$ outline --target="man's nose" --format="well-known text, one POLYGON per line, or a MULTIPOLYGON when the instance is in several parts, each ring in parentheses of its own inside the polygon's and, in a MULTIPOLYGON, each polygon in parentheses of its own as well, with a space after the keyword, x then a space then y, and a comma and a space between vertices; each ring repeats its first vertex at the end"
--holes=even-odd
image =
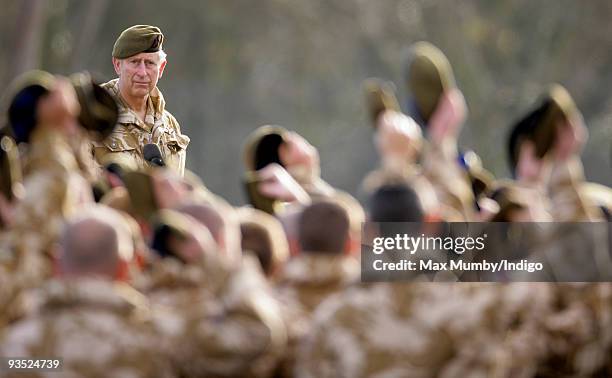
POLYGON ((146 76, 146 67, 144 62, 140 62, 138 65, 137 70, 137 74, 142 76, 146 76))

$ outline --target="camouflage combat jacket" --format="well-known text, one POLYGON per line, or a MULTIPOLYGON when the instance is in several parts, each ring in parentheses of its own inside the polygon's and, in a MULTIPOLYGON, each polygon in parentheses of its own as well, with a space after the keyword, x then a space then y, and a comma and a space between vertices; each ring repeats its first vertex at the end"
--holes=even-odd
POLYGON ((133 160, 140 169, 148 165, 142 153, 145 144, 154 143, 160 148, 163 159, 166 165, 174 170, 182 176, 184 172, 186 160, 186 149, 191 139, 182 133, 178 121, 165 108, 165 101, 159 89, 155 88, 150 94, 147 101, 147 109, 144 122, 139 119, 135 112, 130 109, 122 98, 119 92, 118 79, 114 79, 102 85, 116 101, 119 108, 118 124, 112 134, 101 142, 93 142, 93 154, 98 163, 103 164, 113 155, 121 155, 126 156, 133 160))

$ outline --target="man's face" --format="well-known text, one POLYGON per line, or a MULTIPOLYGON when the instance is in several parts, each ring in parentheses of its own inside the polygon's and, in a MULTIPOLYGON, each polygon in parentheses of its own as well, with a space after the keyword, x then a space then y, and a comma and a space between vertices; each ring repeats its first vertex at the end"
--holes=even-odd
POLYGON ((166 61, 161 62, 160 55, 157 51, 152 53, 140 53, 125 59, 119 59, 113 58, 113 64, 116 72, 119 77, 119 84, 121 93, 130 97, 141 98, 146 97, 156 86, 158 81, 162 76, 166 61))

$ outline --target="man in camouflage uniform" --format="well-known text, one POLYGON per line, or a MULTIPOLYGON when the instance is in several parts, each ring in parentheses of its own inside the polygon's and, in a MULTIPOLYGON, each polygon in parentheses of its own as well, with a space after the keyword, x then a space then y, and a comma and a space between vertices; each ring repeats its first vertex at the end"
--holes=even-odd
POLYGON ((313 203, 304 209, 299 220, 299 242, 301 249, 300 254, 289 261, 281 272, 277 284, 280 296, 296 302, 310 313, 328 296, 343 289, 358 280, 359 265, 356 259, 348 255, 351 240, 349 216, 344 208, 329 200, 313 203))
POLYGON ((411 100, 409 113, 423 128, 426 133, 427 141, 423 147, 421 164, 424 175, 432 185, 440 202, 456 215, 447 216, 450 220, 463 221, 477 221, 474 196, 467 173, 459 165, 457 141, 461 127, 467 115, 467 109, 463 95, 456 85, 451 65, 445 55, 436 47, 426 42, 417 42, 409 48, 405 78, 411 100))
POLYGON ((150 299, 157 311, 156 323, 162 336, 177 346, 172 357, 182 376, 266 376, 273 368, 286 342, 286 332, 278 307, 254 259, 246 259, 240 263, 227 259, 219 250, 210 232, 194 218, 171 210, 163 210, 159 212, 153 247, 162 258, 155 262, 145 278, 138 286, 150 299))
POLYGON ((75 213, 82 204, 93 201, 90 185, 81 174, 74 152, 69 143, 70 138, 80 138, 83 131, 78 124, 77 119, 80 109, 74 89, 67 79, 53 76, 42 71, 35 71, 26 74, 18 80, 18 86, 23 89, 18 91, 9 110, 9 119, 18 142, 28 142, 28 149, 25 157, 24 178, 25 195, 16 208, 9 236, 10 240, 9 244, 15 253, 16 265, 25 267, 21 261, 42 258, 41 264, 29 265, 31 269, 38 265, 39 273, 34 275, 39 279, 50 273, 50 259, 52 255, 52 247, 66 218, 75 213), (36 108, 36 119, 32 121, 22 115, 28 110, 23 108, 23 98, 32 98, 32 94, 39 95, 31 106, 36 108))
MULTIPOLYGON (((126 261, 133 252, 128 230, 120 227, 122 223, 121 215, 110 209, 93 205, 83 209, 79 215, 70 219, 61 238, 61 255, 59 263, 62 278, 50 281, 39 295, 40 308, 8 328, 0 344, 0 355, 21 358, 63 358, 62 376, 103 377, 107 376, 156 377, 174 377, 164 342, 155 335, 152 314, 145 297, 120 280, 126 261)), ((21 373, 7 375, 19 377, 21 373)))
POLYGON ((354 257, 349 255, 351 245, 355 236, 351 231, 348 210, 335 201, 325 200, 311 204, 304 209, 298 220, 298 235, 300 247, 300 253, 289 260, 278 276, 276 285, 277 295, 283 307, 289 333, 289 345, 281 365, 282 376, 293 376, 294 370, 296 347, 309 331, 312 314, 320 303, 329 297, 344 290, 359 280, 359 263, 354 257))
MULTIPOLYGON (((553 85, 543 98, 540 104, 514 126, 509 137, 509 152, 511 168, 517 181, 505 183, 501 186, 512 186, 530 199, 529 208, 539 214, 550 211, 550 217, 557 221, 570 221, 603 220, 603 213, 586 188, 590 188, 585 181, 582 164, 579 155, 588 135, 582 116, 568 92, 561 85, 553 85)), ((605 197, 611 197, 610 190, 602 186, 596 190, 605 197)), ((539 216, 532 220, 547 221, 546 216, 539 216)))
POLYGON ((493 284, 380 283, 367 287, 353 288, 339 296, 324 302, 315 314, 313 331, 299 351, 297 377, 365 377, 369 376, 424 377, 495 376, 499 377, 566 376, 593 376, 609 374, 609 355, 612 345, 609 331, 611 307, 609 286, 600 284, 554 286, 537 284, 515 283, 507 285, 493 284))
POLYGON ((119 109, 118 125, 113 133, 101 142, 94 142, 94 157, 102 165, 109 155, 124 155, 135 161, 139 168, 147 166, 143 149, 146 144, 158 145, 164 164, 183 176, 186 159, 186 149, 190 139, 182 134, 178 122, 165 108, 165 101, 157 85, 158 79, 162 77, 166 63, 165 54, 162 49, 164 37, 158 27, 144 25, 135 25, 123 31, 116 41, 112 52, 114 69, 119 77, 102 85, 117 102, 119 109))

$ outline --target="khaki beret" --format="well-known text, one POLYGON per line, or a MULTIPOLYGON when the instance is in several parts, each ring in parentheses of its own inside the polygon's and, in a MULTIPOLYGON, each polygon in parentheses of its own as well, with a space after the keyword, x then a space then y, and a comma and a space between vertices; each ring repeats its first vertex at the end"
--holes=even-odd
POLYGON ((412 45, 409 49, 406 61, 406 84, 415 102, 416 107, 421 118, 427 123, 437 106, 439 99, 444 92, 451 88, 455 87, 455 80, 451 65, 446 56, 435 46, 427 42, 421 41, 412 45))
POLYGON ((580 113, 574 101, 567 90, 560 85, 554 83, 544 95, 539 105, 525 116, 512 127, 509 143, 509 150, 511 169, 514 170, 518 161, 518 155, 522 141, 526 140, 530 140, 535 144, 536 154, 540 159, 544 157, 552 147, 555 141, 557 126, 561 122, 570 120, 580 115, 580 113))
POLYGON ((129 194, 133 215, 149 220, 158 210, 157 200, 154 193, 152 173, 149 169, 145 171, 129 171, 124 174, 123 179, 124 182, 129 194))
POLYGON ((123 31, 117 39, 113 47, 112 56, 118 59, 124 59, 143 52, 156 52, 161 50, 164 38, 164 37, 161 31, 158 27, 146 25, 135 25, 123 31))
POLYGON ((392 82, 383 80, 376 78, 369 78, 363 81, 362 86, 365 96, 366 104, 371 120, 376 128, 378 118, 381 113, 387 110, 391 110, 401 112, 400 106, 395 94, 395 86, 392 82))
POLYGON ((8 109, 8 118, 14 138, 17 143, 29 142, 29 138, 37 123, 36 114, 36 107, 39 99, 50 92, 56 84, 56 77, 46 71, 32 70, 21 75, 13 81, 8 90, 10 101, 8 109))
POLYGON ((288 131, 283 127, 275 125, 265 125, 258 128, 251 133, 247 139, 244 146, 244 152, 243 156, 245 166, 248 171, 255 171, 263 168, 271 163, 277 163, 282 165, 278 153, 278 148, 285 140, 288 131))
POLYGON ((555 139, 557 126, 560 122, 569 121, 580 114, 574 101, 568 91, 562 86, 558 84, 553 84, 546 93, 544 100, 546 105, 546 109, 540 121, 536 126, 534 131, 533 138, 535 144, 537 156, 542 157, 550 150, 554 143, 555 139))

